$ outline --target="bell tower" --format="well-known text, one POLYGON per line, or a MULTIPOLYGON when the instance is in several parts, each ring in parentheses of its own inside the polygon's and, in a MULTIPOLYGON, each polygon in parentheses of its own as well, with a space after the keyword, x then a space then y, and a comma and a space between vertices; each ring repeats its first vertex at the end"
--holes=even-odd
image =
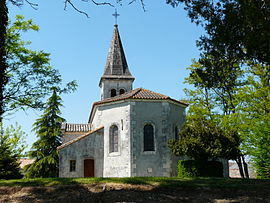
POLYGON ((132 90, 132 86, 133 82, 135 79, 131 74, 128 68, 128 67, 123 47, 121 41, 118 29, 118 25, 116 24, 115 23, 113 34, 105 67, 104 72, 101 78, 99 84, 100 89, 101 87, 101 100, 119 95, 131 90, 132 90))

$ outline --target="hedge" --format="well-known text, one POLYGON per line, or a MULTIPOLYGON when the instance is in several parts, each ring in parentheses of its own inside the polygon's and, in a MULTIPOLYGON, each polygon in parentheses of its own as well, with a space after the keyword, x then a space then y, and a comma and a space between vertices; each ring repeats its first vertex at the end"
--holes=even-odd
POLYGON ((221 162, 217 161, 210 161, 192 160, 180 160, 178 163, 178 177, 184 178, 187 177, 223 177, 223 166, 221 162))

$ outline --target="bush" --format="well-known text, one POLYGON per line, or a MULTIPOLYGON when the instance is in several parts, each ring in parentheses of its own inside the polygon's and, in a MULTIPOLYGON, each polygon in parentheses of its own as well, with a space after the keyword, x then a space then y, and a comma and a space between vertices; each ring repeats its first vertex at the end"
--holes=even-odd
POLYGON ((221 162, 217 161, 210 161, 192 160, 180 160, 178 163, 178 177, 184 178, 189 177, 223 177, 223 166, 221 162))

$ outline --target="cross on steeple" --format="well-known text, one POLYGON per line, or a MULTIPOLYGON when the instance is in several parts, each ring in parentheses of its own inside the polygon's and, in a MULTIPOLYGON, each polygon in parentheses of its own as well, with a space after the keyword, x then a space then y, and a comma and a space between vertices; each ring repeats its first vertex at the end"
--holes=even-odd
POLYGON ((113 14, 112 14, 115 18, 115 23, 117 26, 117 20, 118 16, 119 16, 121 15, 117 13, 117 9, 115 9, 115 13, 113 14))

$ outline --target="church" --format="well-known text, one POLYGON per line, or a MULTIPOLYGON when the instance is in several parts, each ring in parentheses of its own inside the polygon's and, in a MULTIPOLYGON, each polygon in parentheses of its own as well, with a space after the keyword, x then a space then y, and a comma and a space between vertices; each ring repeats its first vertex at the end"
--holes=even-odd
POLYGON ((169 139, 177 139, 178 134, 185 121, 185 110, 188 104, 171 98, 168 96, 142 88, 137 88, 133 89, 133 83, 135 79, 128 66, 118 29, 117 23, 114 27, 112 40, 110 46, 104 71, 99 83, 101 95, 100 101, 93 103, 88 122, 81 124, 63 123, 61 128, 62 132, 62 145, 58 147, 59 155, 59 177, 124 177, 147 176, 158 176, 169 177, 177 175, 177 163, 180 158, 173 155, 167 145, 169 139))

